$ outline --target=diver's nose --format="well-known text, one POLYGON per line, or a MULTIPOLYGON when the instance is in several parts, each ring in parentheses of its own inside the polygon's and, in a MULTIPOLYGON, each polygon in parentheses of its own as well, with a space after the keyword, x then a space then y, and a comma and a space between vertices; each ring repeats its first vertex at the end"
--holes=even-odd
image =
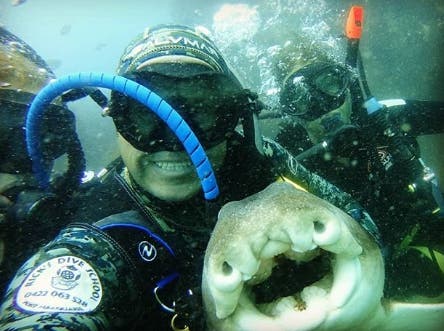
POLYGON ((183 151, 184 147, 175 134, 170 128, 165 125, 160 131, 158 136, 157 139, 165 148, 165 150, 170 151, 183 151))

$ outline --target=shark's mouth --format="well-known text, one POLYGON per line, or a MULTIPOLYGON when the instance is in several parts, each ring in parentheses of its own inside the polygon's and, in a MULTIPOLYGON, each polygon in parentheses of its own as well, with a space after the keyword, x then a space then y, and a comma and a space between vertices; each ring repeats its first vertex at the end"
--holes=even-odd
POLYGON ((357 243, 343 224, 333 217, 328 217, 320 221, 312 219, 296 232, 288 231, 288 227, 277 229, 268 233, 266 238, 245 240, 234 249, 238 253, 228 257, 213 275, 211 280, 218 318, 226 318, 230 315, 237 320, 237 325, 250 324, 252 319, 265 323, 268 319, 274 324, 295 324, 296 319, 298 326, 312 328, 318 326, 336 311, 348 303, 357 289, 362 278, 361 263, 359 259, 363 248, 357 243))
POLYGON ((282 254, 273 258, 274 267, 272 273, 267 279, 260 283, 252 286, 247 284, 251 289, 252 298, 260 310, 265 314, 270 303, 281 298, 292 296, 296 299, 297 303, 296 309, 303 310, 305 305, 301 298, 300 294, 304 288, 322 279, 327 276, 331 278, 331 271, 330 255, 321 253, 308 262, 304 262, 298 263, 287 258, 282 254))
POLYGON ((347 214, 330 204, 306 192, 296 190, 288 185, 275 183, 256 195, 242 201, 229 203, 223 207, 206 251, 203 275, 202 290, 208 323, 212 330, 258 331, 263 330, 282 331, 326 329, 353 329, 380 306, 384 281, 384 268, 381 253, 377 245, 359 224, 347 214))
POLYGON ((257 309, 257 312, 269 317, 276 318, 297 312, 300 319, 306 311, 306 319, 312 315, 314 308, 317 312, 316 317, 317 322, 321 322, 331 311, 339 308, 346 304, 352 295, 361 277, 360 263, 357 257, 349 257, 338 254, 317 247, 309 251, 297 253, 291 250, 279 254, 269 259, 262 260, 257 273, 244 283, 238 304, 242 306, 248 302, 257 309))

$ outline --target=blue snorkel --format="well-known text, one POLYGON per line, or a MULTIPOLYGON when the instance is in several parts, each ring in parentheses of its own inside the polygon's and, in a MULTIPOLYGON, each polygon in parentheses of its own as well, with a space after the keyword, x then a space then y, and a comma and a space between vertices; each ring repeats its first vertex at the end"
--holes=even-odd
POLYGON ((66 91, 91 86, 110 89, 124 94, 142 103, 156 114, 173 131, 184 147, 196 169, 206 200, 215 200, 219 194, 219 190, 214 173, 209 160, 202 146, 189 126, 177 112, 162 98, 147 88, 133 81, 121 76, 90 72, 82 72, 65 76, 53 81, 41 90, 34 99, 31 105, 26 118, 26 141, 28 153, 32 161, 33 171, 40 187, 46 191, 49 187, 49 181, 52 164, 45 160, 42 154, 40 140, 42 136, 40 129, 40 122, 45 109, 50 103, 54 99, 66 91))

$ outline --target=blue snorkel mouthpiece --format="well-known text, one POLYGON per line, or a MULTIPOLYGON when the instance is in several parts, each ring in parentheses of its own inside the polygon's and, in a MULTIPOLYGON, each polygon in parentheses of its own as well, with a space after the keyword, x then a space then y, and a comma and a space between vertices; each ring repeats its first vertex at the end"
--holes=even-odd
POLYGON ((218 197, 219 191, 214 172, 207 156, 202 146, 190 127, 178 113, 164 100, 158 95, 149 89, 135 82, 124 77, 100 73, 88 72, 68 75, 51 82, 36 95, 31 105, 26 118, 26 142, 28 153, 32 161, 34 174, 41 188, 48 189, 49 185, 50 172, 52 167, 42 155, 41 144, 40 120, 46 108, 52 100, 66 91, 90 86, 110 89, 124 94, 136 100, 146 106, 148 111, 153 111, 174 133, 185 149, 195 167, 203 189, 205 199, 212 200, 218 197))

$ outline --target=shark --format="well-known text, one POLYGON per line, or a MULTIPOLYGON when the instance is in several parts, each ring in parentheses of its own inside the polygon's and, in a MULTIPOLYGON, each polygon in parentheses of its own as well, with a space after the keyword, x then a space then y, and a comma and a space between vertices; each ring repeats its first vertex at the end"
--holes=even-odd
POLYGON ((295 187, 288 183, 276 182, 260 192, 239 201, 230 202, 223 206, 206 250, 202 278, 203 303, 209 331, 288 331, 313 330, 441 330, 444 325, 444 295, 428 300, 420 298, 403 302, 384 297, 385 272, 383 255, 375 240, 350 216, 328 202, 295 187))

